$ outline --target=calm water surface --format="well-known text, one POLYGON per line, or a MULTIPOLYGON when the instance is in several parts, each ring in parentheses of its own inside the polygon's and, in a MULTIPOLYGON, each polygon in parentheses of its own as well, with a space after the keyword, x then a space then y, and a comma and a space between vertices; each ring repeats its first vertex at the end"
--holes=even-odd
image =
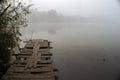
POLYGON ((90 23, 85 22, 87 23, 29 23, 29 27, 25 28, 23 31, 24 36, 21 38, 25 38, 30 39, 33 31, 33 35, 32 38, 38 38, 47 39, 53 42, 51 45, 53 48, 53 50, 51 50, 53 53, 54 64, 59 70, 60 71, 56 74, 59 76, 59 80, 120 80, 120 28, 120 24, 112 23, 90 23))

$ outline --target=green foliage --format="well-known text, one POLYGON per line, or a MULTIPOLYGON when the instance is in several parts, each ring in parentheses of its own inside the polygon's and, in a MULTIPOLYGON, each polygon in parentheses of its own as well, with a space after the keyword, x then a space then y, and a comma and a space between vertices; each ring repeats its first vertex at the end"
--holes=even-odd
POLYGON ((2 0, 0 2, 1 6, 0 4, 0 79, 2 76, 7 70, 10 65, 9 64, 11 56, 11 55, 14 51, 12 50, 16 47, 19 47, 19 42, 21 41, 20 38, 21 35, 20 28, 23 27, 27 26, 27 21, 25 16, 30 13, 29 11, 29 7, 33 6, 31 5, 27 5, 27 6, 23 4, 23 3, 16 0, 17 1, 13 0, 7 0, 9 1, 5 0, 6 1, 2 0))

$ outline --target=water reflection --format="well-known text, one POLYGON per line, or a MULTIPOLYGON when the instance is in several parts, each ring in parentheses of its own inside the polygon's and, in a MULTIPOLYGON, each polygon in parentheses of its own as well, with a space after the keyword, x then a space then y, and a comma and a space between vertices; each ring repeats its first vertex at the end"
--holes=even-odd
POLYGON ((119 24, 115 24, 99 23, 29 23, 29 27, 26 28, 23 33, 26 35, 22 37, 24 38, 26 36, 28 39, 31 35, 31 32, 34 31, 33 39, 34 38, 41 38, 50 40, 53 42, 52 45, 54 49, 52 51, 54 54, 53 59, 54 57, 54 62, 56 66, 59 70, 59 76, 60 80, 119 80, 120 74, 120 62, 119 64, 120 58, 120 49, 119 51, 120 45, 120 39, 119 34, 120 36, 119 28, 119 24))

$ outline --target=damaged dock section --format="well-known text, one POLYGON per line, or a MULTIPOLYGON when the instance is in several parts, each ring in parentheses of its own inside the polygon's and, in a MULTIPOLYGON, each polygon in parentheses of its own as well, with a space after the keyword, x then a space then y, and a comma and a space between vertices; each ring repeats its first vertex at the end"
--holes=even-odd
POLYGON ((26 45, 25 46, 21 51, 19 54, 14 54, 12 55, 16 57, 16 59, 6 73, 2 79, 5 80, 55 80, 56 77, 54 73, 55 70, 52 64, 52 58, 51 60, 52 52, 51 54, 50 50, 52 47, 50 46, 50 42, 47 40, 38 39, 34 39, 32 40, 26 41, 26 45))

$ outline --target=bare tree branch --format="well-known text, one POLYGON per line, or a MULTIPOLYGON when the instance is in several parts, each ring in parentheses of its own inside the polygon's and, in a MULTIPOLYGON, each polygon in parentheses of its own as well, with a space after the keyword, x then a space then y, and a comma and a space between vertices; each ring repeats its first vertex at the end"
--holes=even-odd
POLYGON ((4 14, 8 9, 11 5, 10 3, 5 10, 0 14, 0 17, 4 15, 4 14))

